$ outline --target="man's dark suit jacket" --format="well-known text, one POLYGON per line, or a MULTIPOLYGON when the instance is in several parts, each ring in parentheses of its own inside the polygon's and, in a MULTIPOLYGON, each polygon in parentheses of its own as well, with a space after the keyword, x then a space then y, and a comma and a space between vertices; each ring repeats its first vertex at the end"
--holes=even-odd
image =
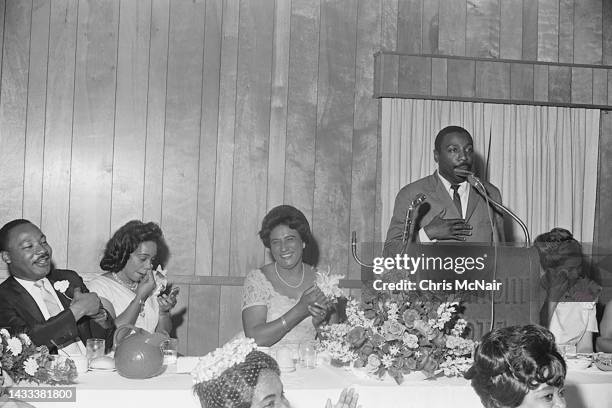
MULTIPOLYGON (((414 235, 408 238, 412 241, 418 240, 418 231, 425 226, 444 209, 446 210, 444 218, 462 218, 444 185, 436 172, 432 175, 425 177, 403 187, 396 196, 393 214, 387 234, 385 245, 385 255, 389 256, 398 253, 402 245, 402 237, 407 210, 410 203, 420 192, 426 195, 426 201, 418 208, 414 218, 414 235)), ((474 187, 470 189, 465 221, 473 227, 472 235, 467 237, 466 241, 490 244, 493 240, 493 231, 491 227, 485 199, 474 187)), ((500 212, 490 205, 490 214, 498 234, 499 242, 504 242, 503 219, 500 212)), ((483 181, 486 190, 491 198, 501 203, 501 195, 498 189, 491 184, 483 181)), ((458 241, 442 241, 446 242, 460 242, 458 241)))
MULTIPOLYGON (((65 310, 46 321, 36 302, 24 287, 16 281, 14 277, 10 276, 0 286, 0 328, 6 328, 14 334, 27 333, 36 345, 45 345, 52 351, 66 346, 80 339, 84 344, 88 338, 101 338, 106 340, 106 348, 110 349, 112 345, 114 330, 112 319, 108 313, 106 322, 102 325, 86 315, 77 322, 69 308, 71 301, 61 292, 56 291, 57 295, 65 310)), ((73 297, 75 288, 80 288, 82 293, 89 292, 82 279, 76 272, 69 270, 53 269, 46 277, 53 284, 58 281, 67 280, 70 285, 66 292, 66 296, 73 297)))

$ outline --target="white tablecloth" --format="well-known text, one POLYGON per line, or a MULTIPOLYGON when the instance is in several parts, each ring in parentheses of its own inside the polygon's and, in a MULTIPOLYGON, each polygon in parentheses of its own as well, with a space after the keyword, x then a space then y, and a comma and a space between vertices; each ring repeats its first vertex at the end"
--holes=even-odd
MULTIPOLYGON (((352 372, 330 366, 321 366, 314 369, 299 368, 294 373, 283 373, 281 377, 285 387, 285 393, 293 408, 323 408, 328 397, 335 402, 342 389, 349 386, 355 387, 360 396, 360 404, 365 408, 387 408, 396 407, 417 408, 421 407, 432 408, 440 407, 467 408, 481 407, 480 401, 468 382, 461 378, 439 378, 435 380, 427 381, 408 378, 400 387, 391 380, 381 381, 355 376, 352 372)), ((199 400, 192 394, 192 381, 190 375, 167 372, 155 378, 144 380, 132 380, 121 377, 115 372, 89 372, 79 377, 77 387, 77 402, 39 403, 31 403, 39 408, 109 408, 132 407, 152 408, 156 407, 171 408, 200 408, 199 400)), ((594 367, 585 370, 569 371, 566 381, 566 397, 569 408, 610 408, 612 404, 612 372, 603 372, 594 367)))

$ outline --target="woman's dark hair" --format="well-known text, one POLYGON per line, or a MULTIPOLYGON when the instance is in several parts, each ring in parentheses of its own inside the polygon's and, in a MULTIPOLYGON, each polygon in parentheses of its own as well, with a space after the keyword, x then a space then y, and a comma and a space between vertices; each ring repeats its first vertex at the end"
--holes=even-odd
POLYGON ((252 351, 247 356, 244 362, 238 364, 227 369, 218 377, 211 380, 196 384, 194 387, 194 392, 199 398, 203 408, 247 408, 251 407, 254 390, 259 380, 260 373, 265 370, 270 370, 280 376, 279 366, 276 361, 268 355, 260 351, 252 351))
POLYGON ((144 223, 138 220, 132 220, 127 223, 118 229, 107 243, 104 254, 100 262, 100 269, 111 272, 119 272, 124 268, 130 256, 138 247, 142 242, 151 241, 156 243, 157 247, 157 254, 153 263, 154 270, 159 265, 165 267, 169 257, 169 249, 166 243, 161 229, 156 223, 152 222, 144 223))
POLYGON ((545 269, 551 269, 561 266, 569 259, 578 259, 583 260, 582 247, 580 243, 574 238, 570 231, 562 228, 553 228, 551 231, 537 236, 534 242, 534 246, 538 251, 541 265, 545 269))
POLYGON ((270 210, 263 219, 261 228, 259 235, 265 247, 270 249, 270 235, 273 229, 280 225, 284 225, 298 232, 302 241, 304 242, 305 246, 303 253, 303 259, 305 263, 315 266, 318 262, 319 254, 318 246, 310 228, 308 221, 303 213, 295 207, 288 205, 280 205, 270 210))
POLYGON ((465 374, 466 379, 471 380, 471 384, 486 408, 513 408, 519 406, 529 391, 537 388, 544 383, 557 387, 563 387, 566 374, 566 367, 564 359, 557 351, 553 334, 544 327, 533 325, 513 326, 494 330, 486 334, 475 352, 473 365, 465 374))

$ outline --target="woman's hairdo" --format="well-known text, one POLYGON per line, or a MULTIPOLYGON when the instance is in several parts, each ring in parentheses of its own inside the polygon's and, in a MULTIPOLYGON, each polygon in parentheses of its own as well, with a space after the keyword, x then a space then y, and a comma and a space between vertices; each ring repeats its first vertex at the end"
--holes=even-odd
POLYGON ((553 228, 551 231, 537 236, 534 242, 534 246, 538 251, 541 265, 545 269, 555 268, 564 264, 565 261, 571 258, 576 259, 582 259, 582 248, 580 244, 567 229, 559 228, 553 228))
POLYGON ((256 386, 261 372, 265 370, 269 370, 280 376, 279 366, 276 361, 268 355, 260 351, 252 351, 246 357, 245 361, 226 369, 220 376, 208 381, 196 384, 194 387, 194 392, 199 398, 203 408, 250 408, 254 392, 256 386))
POLYGON ((317 243, 312 234, 309 223, 305 216, 301 211, 294 207, 289 205, 280 205, 270 210, 263 219, 261 228, 259 235, 265 247, 269 249, 271 245, 270 242, 270 235, 273 229, 280 225, 284 225, 298 232, 305 245, 303 256, 304 262, 311 265, 316 265, 318 262, 318 256, 319 256, 317 243))
POLYGON ((475 351, 473 366, 465 373, 465 378, 471 381, 472 386, 486 408, 511 408, 519 406, 529 391, 537 388, 544 383, 557 387, 563 387, 566 374, 566 366, 563 358, 556 349, 554 337, 551 332, 540 326, 527 325, 523 326, 512 326, 491 331, 484 336, 481 343, 475 351))
POLYGON ((130 256, 138 247, 142 242, 151 241, 156 243, 157 247, 157 254, 154 261, 153 268, 156 268, 158 264, 165 268, 169 257, 169 249, 163 236, 163 233, 159 225, 153 222, 144 223, 138 220, 132 220, 127 223, 118 229, 107 243, 103 256, 100 262, 100 269, 111 272, 119 272, 124 268, 130 256))

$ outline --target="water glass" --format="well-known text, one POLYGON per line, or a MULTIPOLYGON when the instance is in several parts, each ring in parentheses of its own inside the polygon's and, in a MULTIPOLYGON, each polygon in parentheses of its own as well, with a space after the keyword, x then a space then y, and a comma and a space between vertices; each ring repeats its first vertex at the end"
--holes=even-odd
POLYGON ((105 339, 91 338, 86 340, 86 353, 87 359, 91 361, 91 360, 99 357, 103 357, 105 354, 105 339))
POLYGON ((565 358, 573 358, 577 356, 577 348, 576 344, 558 344, 558 349, 561 355, 565 358))
POLYGON ((300 344, 299 352, 301 365, 307 368, 315 368, 317 359, 317 353, 314 342, 306 342, 300 344))
POLYGON ((164 358, 163 363, 165 365, 169 365, 176 364, 178 352, 177 353, 178 345, 178 339, 174 338, 169 338, 162 343, 162 350, 164 358))

